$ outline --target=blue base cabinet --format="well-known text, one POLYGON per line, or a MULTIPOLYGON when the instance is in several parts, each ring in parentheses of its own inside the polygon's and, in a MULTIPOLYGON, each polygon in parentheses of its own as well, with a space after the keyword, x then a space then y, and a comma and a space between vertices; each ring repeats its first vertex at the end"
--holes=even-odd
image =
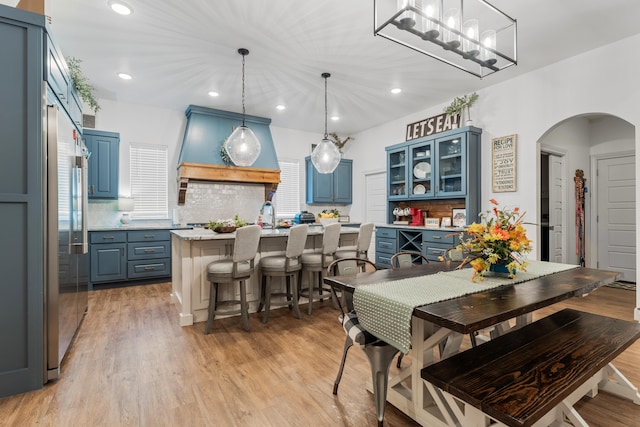
POLYGON ((120 140, 119 133, 87 129, 83 131, 83 140, 90 154, 88 168, 88 197, 91 199, 118 199, 119 151, 119 144, 120 140))
POLYGON ((352 160, 346 159, 342 159, 334 172, 330 174, 320 174, 314 167, 310 157, 305 157, 306 177, 306 204, 341 204, 346 205, 352 203, 352 160))
POLYGON ((171 278, 171 243, 169 230, 163 229, 155 230, 101 231, 94 231, 90 232, 91 276, 91 285, 159 278, 171 278))

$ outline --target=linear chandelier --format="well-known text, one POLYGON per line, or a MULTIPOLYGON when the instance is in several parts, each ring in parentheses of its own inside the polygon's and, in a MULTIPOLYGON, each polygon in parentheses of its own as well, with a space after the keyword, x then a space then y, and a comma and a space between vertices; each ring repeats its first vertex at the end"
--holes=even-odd
POLYGON ((517 64, 517 21, 483 0, 374 0, 374 34, 378 35, 441 61, 481 78, 503 69, 517 64))

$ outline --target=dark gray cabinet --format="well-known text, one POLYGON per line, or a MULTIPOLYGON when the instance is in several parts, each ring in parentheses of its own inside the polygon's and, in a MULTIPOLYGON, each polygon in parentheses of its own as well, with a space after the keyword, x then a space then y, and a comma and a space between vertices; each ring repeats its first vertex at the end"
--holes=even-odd
POLYGON ((96 130, 85 129, 83 136, 84 142, 90 154, 88 169, 88 197, 91 199, 118 199, 119 151, 119 144, 120 140, 119 133, 96 130))
POLYGON ((390 262, 392 255, 398 251, 397 237, 398 231, 396 228, 386 227, 376 227, 376 240, 375 263, 378 268, 390 268, 391 266, 390 262))
POLYGON ((306 177, 306 204, 352 204, 352 172, 353 164, 352 160, 346 159, 342 159, 334 172, 330 174, 320 174, 314 167, 310 157, 305 157, 306 177))
POLYGON ((91 284, 99 284, 165 277, 171 277, 171 246, 169 230, 162 229, 158 230, 100 231, 92 231, 90 240, 91 268, 91 284))
MULTIPOLYGON (((441 257, 449 249, 456 246, 459 242, 459 236, 451 230, 441 229, 425 230, 424 228, 406 227, 376 227, 376 258, 375 262, 378 268, 391 268, 390 259, 396 252, 407 251, 421 253, 431 262, 439 262, 441 257)), ((416 258, 417 263, 422 261, 416 258)))

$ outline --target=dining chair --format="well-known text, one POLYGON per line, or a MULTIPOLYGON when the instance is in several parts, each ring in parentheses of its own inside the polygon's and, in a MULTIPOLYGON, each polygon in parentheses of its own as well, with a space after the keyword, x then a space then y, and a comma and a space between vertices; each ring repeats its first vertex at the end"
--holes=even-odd
POLYGON ((395 253, 390 260, 391 269, 394 270, 401 268, 411 267, 419 260, 421 264, 430 263, 426 256, 419 252, 407 251, 401 251, 395 253))
POLYGON ((283 297, 287 300, 278 306, 292 307, 295 317, 300 319, 300 314, 298 304, 298 283, 302 265, 300 258, 305 248, 308 231, 308 225, 302 224, 293 227, 289 229, 286 249, 284 254, 264 257, 259 260, 259 268, 261 288, 261 297, 257 311, 260 312, 264 306, 264 310, 262 322, 267 323, 271 306, 271 301, 272 297, 283 297), (280 277, 285 279, 285 288, 284 292, 272 293, 272 277, 280 277))
POLYGON ((212 262, 207 265, 207 279, 210 283, 210 293, 208 311, 208 317, 205 329, 205 334, 209 334, 215 315, 224 315, 241 314, 244 330, 249 331, 248 305, 246 295, 246 280, 249 279, 254 270, 254 260, 259 244, 261 233, 261 227, 256 224, 238 228, 235 232, 236 234, 232 258, 212 262), (219 284, 234 284, 239 282, 240 292, 240 300, 232 299, 219 301, 219 284), (240 308, 221 311, 217 307, 230 305, 234 306, 239 304, 240 308))
MULTIPOLYGON (((332 223, 324 226, 322 248, 320 252, 314 252, 304 253, 301 255, 302 271, 302 276, 306 275, 308 279, 308 287, 304 289, 299 289, 299 296, 305 297, 309 299, 308 314, 311 315, 313 301, 316 295, 321 302, 323 300, 325 291, 330 298, 331 296, 331 291, 328 287, 324 287, 323 280, 326 270, 329 265, 335 258, 335 253, 338 247, 341 229, 341 223, 332 223)), ((297 286, 301 286, 300 282, 297 286)))
POLYGON ((372 223, 365 223, 360 225, 358 236, 357 244, 355 248, 351 247, 346 249, 337 250, 335 256, 336 259, 347 258, 359 258, 368 259, 368 252, 373 234, 374 224, 372 223))
MULTIPOLYGON (((373 389, 376 406, 376 413, 378 420, 378 426, 382 427, 386 402, 389 368, 394 357, 399 350, 391 345, 379 339, 364 329, 360 324, 356 313, 352 308, 352 294, 348 294, 344 305, 338 297, 335 287, 331 286, 331 291, 340 308, 341 313, 339 318, 346 335, 340 366, 334 383, 333 394, 337 396, 338 388, 340 383, 349 349, 354 345, 360 346, 367 356, 371 369, 373 389)), ((376 265, 367 259, 355 257, 334 260, 327 268, 327 276, 340 275, 353 275, 362 272, 370 272, 378 270, 376 265)))

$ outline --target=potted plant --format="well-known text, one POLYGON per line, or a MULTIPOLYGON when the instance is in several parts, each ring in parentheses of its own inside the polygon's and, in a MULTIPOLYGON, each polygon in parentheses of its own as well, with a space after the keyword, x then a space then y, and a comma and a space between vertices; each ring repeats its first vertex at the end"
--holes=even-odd
POLYGON ((467 116, 466 124, 471 126, 472 122, 470 115, 470 108, 472 107, 479 97, 479 96, 476 92, 472 93, 472 94, 454 98, 450 105, 445 108, 444 110, 447 116, 460 115, 460 120, 462 123, 462 116, 464 111, 466 110, 467 116))
POLYGON ((72 82, 75 89, 78 94, 83 101, 88 104, 91 109, 96 113, 101 109, 94 94, 94 87, 89 84, 87 79, 83 74, 80 65, 82 61, 73 57, 65 57, 69 69, 72 82))

